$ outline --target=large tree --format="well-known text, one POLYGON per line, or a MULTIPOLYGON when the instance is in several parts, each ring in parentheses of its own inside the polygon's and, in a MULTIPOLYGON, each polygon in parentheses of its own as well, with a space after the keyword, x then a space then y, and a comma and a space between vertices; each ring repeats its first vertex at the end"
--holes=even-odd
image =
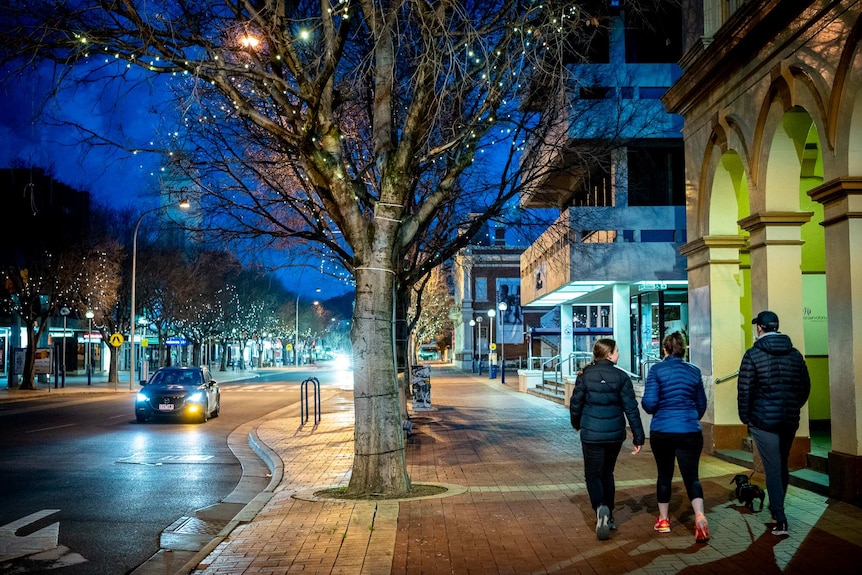
MULTIPOLYGON (((17 55, 59 63, 71 80, 105 82, 118 77, 141 80, 135 69, 157 78, 152 85, 173 91, 181 101, 182 133, 195 133, 181 144, 180 164, 197 180, 203 210, 224 233, 270 238, 275 246, 304 242, 326 260, 337 261, 354 277, 356 297, 352 327, 356 424, 354 466, 349 487, 351 494, 405 494, 409 489, 393 344, 395 311, 408 305, 411 287, 502 212, 529 174, 519 173, 517 155, 528 138, 547 144, 550 135, 565 140, 566 130, 532 116, 564 90, 567 64, 580 62, 608 4, 593 0, 394 0, 225 0, 212 2, 112 0, 11 0, 2 9, 2 43, 17 55)), ((551 118, 568 120, 564 109, 551 118)))

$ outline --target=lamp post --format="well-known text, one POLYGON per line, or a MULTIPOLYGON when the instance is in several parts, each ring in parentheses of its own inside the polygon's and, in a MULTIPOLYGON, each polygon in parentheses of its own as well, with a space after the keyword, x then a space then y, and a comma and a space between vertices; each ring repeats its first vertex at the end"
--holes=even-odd
MULTIPOLYGON (((70 313, 70 309, 64 305, 60 310, 60 313, 63 318, 64 323, 63 328, 62 348, 61 357, 62 364, 61 369, 61 387, 65 388, 66 368, 66 343, 67 317, 70 313)), ((55 380, 55 388, 57 387, 57 383, 55 380)))
POLYGON ((469 322, 471 329, 472 348, 471 367, 471 372, 474 373, 476 372, 476 328, 475 330, 476 322, 473 318, 469 322))
MULTIPOLYGON (((164 210, 173 206, 169 204, 166 204, 143 212, 138 219, 134 228, 133 235, 132 266, 131 289, 130 341, 130 348, 131 352, 130 361, 130 380, 129 389, 134 390, 135 357, 136 311, 135 307, 136 271, 137 235, 141 224, 145 216, 152 213, 164 210)), ((189 208, 190 204, 187 199, 183 199, 178 203, 178 207, 185 210, 189 208)))
POLYGON ((147 328, 148 322, 145 316, 137 320, 142 329, 141 367, 140 376, 142 380, 148 380, 148 367, 147 346, 144 346, 144 342, 147 338, 147 328))
MULTIPOLYGON (((297 366, 299 365, 299 350, 298 346, 299 338, 299 299, 300 297, 298 292, 296 296, 295 307, 295 325, 294 348, 294 365, 297 366)), ((315 293, 320 293, 321 289, 316 287, 315 293)), ((315 301, 314 304, 316 305, 319 303, 315 301)))
POLYGON ((493 350, 495 352, 496 345, 494 339, 493 331, 496 313, 496 310, 492 308, 486 311, 489 318, 489 379, 494 379, 496 376, 496 370, 494 369, 496 366, 496 353, 492 356, 491 353, 493 350), (495 359, 492 362, 492 357, 495 359))
POLYGON ((501 383, 505 385, 505 331, 504 327, 505 321, 505 313, 508 306, 504 300, 498 303, 498 309, 500 313, 500 331, 502 331, 501 342, 501 383))
POLYGON ((481 315, 476 318, 477 328, 478 334, 477 338, 478 358, 478 374, 481 375, 482 361, 481 336, 481 324, 483 319, 481 315))
POLYGON ((92 373, 91 366, 91 357, 92 351, 91 351, 92 327, 92 321, 94 317, 94 313, 92 310, 88 310, 85 314, 85 316, 88 320, 88 329, 87 340, 85 350, 87 381, 87 385, 90 386, 91 384, 92 373))
POLYGON ((299 363, 299 351, 298 347, 299 335, 298 327, 299 323, 299 293, 296 297, 295 308, 295 325, 294 348, 294 366, 298 367, 299 363))

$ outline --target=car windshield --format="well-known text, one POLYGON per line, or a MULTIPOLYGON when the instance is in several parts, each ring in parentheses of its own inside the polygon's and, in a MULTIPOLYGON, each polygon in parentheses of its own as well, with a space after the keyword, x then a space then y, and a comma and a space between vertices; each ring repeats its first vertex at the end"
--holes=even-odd
POLYGON ((158 370, 148 383, 158 385, 186 385, 193 386, 200 385, 202 381, 200 372, 191 370, 158 370))

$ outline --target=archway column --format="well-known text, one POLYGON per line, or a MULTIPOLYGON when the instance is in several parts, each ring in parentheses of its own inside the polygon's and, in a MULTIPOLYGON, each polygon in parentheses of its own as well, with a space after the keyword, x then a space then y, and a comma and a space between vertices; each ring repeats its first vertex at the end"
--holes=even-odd
POLYGON ((825 229, 827 309, 829 325, 829 359, 832 444, 828 462, 830 485, 830 496, 862 506, 862 409, 862 341, 862 252, 859 248, 862 244, 862 178, 837 178, 810 191, 809 196, 824 206, 824 219, 822 223, 825 229))
MULTIPOLYGON (((801 266, 803 241, 801 234, 802 225, 811 219, 813 212, 774 211, 757 213, 739 221, 739 226, 749 232, 749 248, 751 267, 750 277, 752 302, 752 314, 767 309, 774 311, 780 319, 780 331, 788 335, 797 349, 805 355, 802 313, 803 307, 801 266)), ((800 424, 789 460, 790 469, 806 467, 806 454, 810 451, 810 436, 807 404, 802 410, 800 424)), ((747 330, 753 330, 748 316, 745 321, 747 330)))
POLYGON ((708 409, 702 421, 704 436, 704 451, 712 454, 715 450, 740 449, 748 430, 739 420, 737 410, 736 379, 734 375, 739 367, 741 356, 744 351, 740 328, 741 321, 740 302, 745 287, 741 270, 741 253, 748 243, 744 236, 706 236, 682 246, 681 253, 688 258, 689 303, 691 323, 689 327, 690 361, 701 368, 709 401, 708 409))

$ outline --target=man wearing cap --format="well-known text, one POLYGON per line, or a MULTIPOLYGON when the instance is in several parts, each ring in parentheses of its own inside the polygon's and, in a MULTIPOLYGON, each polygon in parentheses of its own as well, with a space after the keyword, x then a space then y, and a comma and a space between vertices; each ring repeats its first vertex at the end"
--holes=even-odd
POLYGON ((774 523, 771 527, 771 532, 776 535, 788 535, 787 519, 784 509, 784 500, 789 480, 788 459, 799 422, 801 409, 807 400, 810 392, 810 377, 802 354, 794 348, 789 337, 778 331, 779 319, 774 312, 766 310, 760 312, 752 322, 756 327, 756 338, 752 346, 743 356, 738 375, 738 412, 741 421, 748 426, 763 464, 770 509, 774 523))

